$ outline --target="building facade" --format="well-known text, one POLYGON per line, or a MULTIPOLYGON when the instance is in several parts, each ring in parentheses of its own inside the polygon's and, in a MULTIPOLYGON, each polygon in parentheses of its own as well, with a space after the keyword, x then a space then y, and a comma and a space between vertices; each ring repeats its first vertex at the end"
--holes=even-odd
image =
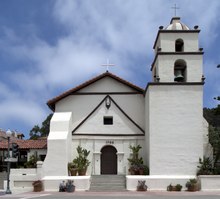
POLYGON ((131 154, 129 146, 141 145, 140 156, 142 156, 150 171, 150 176, 161 176, 166 175, 175 176, 188 176, 196 174, 199 158, 204 156, 208 145, 206 137, 207 132, 207 124, 203 117, 203 87, 204 83, 203 68, 203 50, 199 45, 198 36, 200 31, 196 25, 193 30, 182 23, 179 17, 174 17, 166 28, 160 27, 154 44, 155 56, 151 67, 152 77, 152 81, 143 89, 109 72, 108 71, 60 95, 48 101, 48 105, 54 112, 51 122, 50 131, 48 139, 48 149, 46 158, 43 165, 44 174, 43 175, 45 180, 68 175, 67 167, 67 163, 72 161, 76 156, 76 149, 78 145, 90 151, 89 159, 91 163, 87 171, 87 175, 119 174, 128 174, 129 164, 128 159, 131 154))

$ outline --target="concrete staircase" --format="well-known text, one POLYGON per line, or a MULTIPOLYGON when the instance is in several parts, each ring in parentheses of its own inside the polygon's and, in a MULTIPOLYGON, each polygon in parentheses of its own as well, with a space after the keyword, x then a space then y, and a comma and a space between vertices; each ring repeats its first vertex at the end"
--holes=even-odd
POLYGON ((115 192, 126 191, 126 179, 124 175, 93 175, 92 177, 91 175, 91 180, 90 191, 93 192, 115 192))

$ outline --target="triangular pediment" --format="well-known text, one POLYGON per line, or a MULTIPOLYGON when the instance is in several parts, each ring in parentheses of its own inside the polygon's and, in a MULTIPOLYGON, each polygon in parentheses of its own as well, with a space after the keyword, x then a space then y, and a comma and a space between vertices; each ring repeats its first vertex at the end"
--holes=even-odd
POLYGON ((141 88, 109 72, 106 72, 88 81, 84 82, 84 83, 69 90, 52 99, 47 102, 47 104, 54 112, 55 108, 55 104, 61 100, 69 96, 69 95, 80 94, 84 93, 89 94, 94 93, 92 94, 103 93, 109 94, 114 93, 131 93, 144 94, 144 90, 141 88))
POLYGON ((124 110, 122 110, 120 106, 116 103, 114 99, 107 95, 97 106, 91 113, 87 115, 81 123, 73 129, 73 135, 85 135, 116 136, 120 135, 123 136, 130 136, 132 135, 137 136, 144 135, 144 130, 128 116, 124 110), (112 118, 113 124, 109 125, 104 124, 104 118, 107 118, 105 117, 112 118), (106 107, 106 100, 109 104, 110 102, 110 107, 106 107))

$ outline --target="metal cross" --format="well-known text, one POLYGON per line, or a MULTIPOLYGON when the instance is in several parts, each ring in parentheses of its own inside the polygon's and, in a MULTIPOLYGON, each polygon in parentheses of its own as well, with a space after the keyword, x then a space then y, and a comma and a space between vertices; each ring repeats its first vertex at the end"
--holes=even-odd
POLYGON ((100 65, 102 66, 106 66, 106 72, 108 72, 109 68, 109 66, 115 66, 115 64, 111 64, 109 63, 109 59, 107 59, 107 63, 105 64, 100 65))
POLYGON ((177 9, 181 9, 175 5, 177 4, 175 4, 173 5, 175 6, 170 8, 174 9, 175 17, 176 15, 176 13, 177 9))

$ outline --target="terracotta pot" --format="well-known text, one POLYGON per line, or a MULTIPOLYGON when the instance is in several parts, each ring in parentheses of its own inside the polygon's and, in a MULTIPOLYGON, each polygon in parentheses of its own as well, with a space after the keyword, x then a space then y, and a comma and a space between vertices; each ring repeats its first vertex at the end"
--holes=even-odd
POLYGON ((129 171, 131 175, 135 175, 135 171, 132 169, 127 170, 129 171))
POLYGON ((40 181, 36 181, 32 183, 34 189, 32 190, 35 192, 39 192, 43 190, 43 183, 40 181))
POLYGON ((78 169, 78 174, 79 176, 83 176, 87 174, 86 173, 87 169, 80 169, 79 171, 78 169))
POLYGON ((197 184, 196 184, 189 186, 187 190, 191 192, 194 192, 198 190, 198 188, 197 184))
POLYGON ((139 169, 139 175, 144 175, 144 169, 139 169))
POLYGON ((79 170, 75 169, 70 169, 70 172, 71 176, 76 176, 77 175, 77 171, 79 170))

